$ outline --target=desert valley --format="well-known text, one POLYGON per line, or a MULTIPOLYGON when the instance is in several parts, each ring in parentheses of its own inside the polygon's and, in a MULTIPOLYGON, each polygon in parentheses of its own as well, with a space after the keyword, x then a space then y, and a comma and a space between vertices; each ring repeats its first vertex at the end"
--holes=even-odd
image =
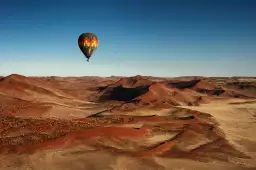
POLYGON ((178 170, 223 169, 227 170, 256 169, 256 77, 184 77, 166 78, 143 76, 123 77, 29 77, 13 74, 8 76, 0 78, 0 157, 1 161, 0 170, 12 170, 16 169, 23 170, 85 170, 123 170, 127 169, 138 170, 142 169, 149 170, 178 170))

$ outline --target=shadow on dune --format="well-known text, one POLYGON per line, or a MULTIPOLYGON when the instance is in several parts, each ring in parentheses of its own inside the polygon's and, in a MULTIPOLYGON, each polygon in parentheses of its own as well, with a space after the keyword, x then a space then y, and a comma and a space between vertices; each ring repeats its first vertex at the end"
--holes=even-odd
POLYGON ((198 92, 201 93, 205 93, 211 95, 216 95, 218 96, 224 93, 225 91, 224 89, 218 88, 213 84, 203 80, 198 79, 198 80, 185 81, 173 82, 168 83, 169 88, 170 87, 173 87, 179 89, 193 89, 198 92))
POLYGON ((132 100, 148 92, 149 90, 149 86, 145 85, 146 86, 141 86, 133 88, 126 88, 121 85, 120 86, 114 87, 105 91, 101 97, 100 96, 99 101, 104 101, 111 100, 122 101, 127 102, 132 100))
POLYGON ((167 84, 171 87, 174 87, 180 89, 191 88, 195 86, 195 85, 201 81, 202 80, 192 80, 190 81, 186 81, 172 82, 171 82, 167 84))

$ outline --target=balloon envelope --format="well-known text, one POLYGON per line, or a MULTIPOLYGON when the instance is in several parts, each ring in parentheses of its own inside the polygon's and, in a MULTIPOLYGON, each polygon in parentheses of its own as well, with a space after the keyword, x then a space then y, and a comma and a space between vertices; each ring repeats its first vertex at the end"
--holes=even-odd
POLYGON ((87 59, 88 62, 89 60, 89 59, 92 55, 95 50, 97 49, 98 45, 98 39, 96 35, 92 33, 83 33, 79 36, 78 40, 78 44, 80 49, 83 53, 87 59))

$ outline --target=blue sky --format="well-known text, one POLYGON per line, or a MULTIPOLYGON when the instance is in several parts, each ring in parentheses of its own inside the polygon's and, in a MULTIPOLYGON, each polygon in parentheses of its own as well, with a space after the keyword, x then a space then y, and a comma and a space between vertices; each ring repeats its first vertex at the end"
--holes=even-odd
POLYGON ((252 0, 146 0, 74 0, 70 1, 32 0, 8 0, 1 2, 0 11, 0 75, 6 75, 14 73, 30 76, 87 76, 91 75, 104 76, 121 75, 126 76, 141 75, 164 76, 187 76, 191 75, 210 76, 256 76, 256 1, 252 0), (82 32, 93 32, 99 37, 99 46, 88 63, 78 47, 77 38, 82 32))

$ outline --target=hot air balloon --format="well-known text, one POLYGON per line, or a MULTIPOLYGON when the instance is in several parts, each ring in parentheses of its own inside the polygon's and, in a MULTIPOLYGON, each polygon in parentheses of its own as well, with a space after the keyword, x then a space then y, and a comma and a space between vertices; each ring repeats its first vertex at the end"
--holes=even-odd
POLYGON ((80 49, 83 53, 87 59, 88 62, 90 58, 95 50, 97 49, 98 45, 98 39, 96 35, 92 33, 83 33, 79 36, 78 40, 78 44, 80 49))

